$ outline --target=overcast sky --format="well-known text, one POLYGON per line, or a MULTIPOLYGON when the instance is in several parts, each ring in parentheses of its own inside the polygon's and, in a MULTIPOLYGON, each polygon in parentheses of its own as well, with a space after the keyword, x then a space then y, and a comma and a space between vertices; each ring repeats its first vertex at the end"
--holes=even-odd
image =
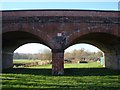
MULTIPOLYGON (((28 0, 20 0, 16 2, 15 0, 1 0, 0 3, 0 10, 23 10, 40 9, 71 9, 88 10, 111 10, 118 11, 118 1, 120 0, 97 0, 98 1, 100 2, 95 2, 96 0, 48 0, 50 1, 46 0, 29 0, 29 3, 28 0)), ((48 49, 50 48, 43 46, 45 45, 37 44, 26 44, 28 45, 24 45, 17 49, 15 52, 24 53, 36 53, 40 52, 41 49, 41 53, 44 49, 48 49)), ((95 47, 87 44, 78 44, 73 46, 66 50, 69 51, 70 51, 74 49, 79 49, 84 48, 89 51, 96 51, 100 50, 95 47)))

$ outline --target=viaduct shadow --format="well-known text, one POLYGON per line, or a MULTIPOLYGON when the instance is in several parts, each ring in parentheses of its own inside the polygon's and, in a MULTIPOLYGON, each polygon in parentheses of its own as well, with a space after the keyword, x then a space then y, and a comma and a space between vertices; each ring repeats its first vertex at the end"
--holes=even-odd
MULTIPOLYGON (((109 69, 105 68, 65 68, 64 71, 65 71, 64 75, 61 76, 100 76, 115 75, 120 75, 120 71, 116 70, 109 69)), ((10 68, 12 69, 7 69, 2 72, 4 75, 4 73, 7 74, 28 74, 37 75, 52 76, 51 71, 53 70, 51 69, 44 69, 46 68, 38 69, 24 68, 10 68)))

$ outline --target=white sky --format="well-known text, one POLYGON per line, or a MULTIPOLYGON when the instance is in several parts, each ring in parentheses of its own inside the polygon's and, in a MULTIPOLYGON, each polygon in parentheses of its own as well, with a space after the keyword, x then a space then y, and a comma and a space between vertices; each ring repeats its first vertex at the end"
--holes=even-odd
MULTIPOLYGON (((50 48, 44 45, 36 43, 32 43, 30 44, 26 44, 20 47, 16 50, 15 51, 15 52, 24 53, 39 53, 37 52, 41 53, 46 49, 52 50, 50 48)), ((87 51, 95 52, 100 51, 98 48, 92 45, 87 44, 83 43, 81 44, 76 44, 72 46, 71 46, 65 50, 65 52, 69 52, 75 49, 79 49, 83 48, 87 51)))
MULTIPOLYGON (((21 10, 28 9, 77 9, 94 10, 115 10, 117 11, 119 6, 118 5, 118 1, 120 0, 17 0, 19 1, 15 0, 0 0, 0 10, 19 10, 23 9, 21 10)), ((41 44, 37 44, 31 43, 33 44, 27 44, 22 46, 18 48, 15 52, 24 53, 37 53, 41 51, 41 52, 45 49, 49 49, 49 48, 41 44)), ((70 47, 65 51, 70 51, 74 49, 78 49, 85 48, 85 50, 92 51, 92 52, 100 50, 95 47, 91 45, 85 44, 77 44, 75 45, 70 47)))

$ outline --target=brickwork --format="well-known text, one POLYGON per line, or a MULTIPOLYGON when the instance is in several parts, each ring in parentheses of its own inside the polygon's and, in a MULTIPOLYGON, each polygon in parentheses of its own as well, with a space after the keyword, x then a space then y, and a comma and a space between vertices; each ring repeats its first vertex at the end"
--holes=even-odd
POLYGON ((52 74, 55 75, 60 75, 64 74, 64 50, 52 50, 52 74))
MULTIPOLYGON (((119 65, 120 60, 119 56, 120 54, 116 55, 114 54, 110 54, 107 52, 114 51, 116 54, 118 50, 119 51, 120 51, 120 22, 119 11, 95 11, 85 10, 87 11, 81 10, 23 10, 25 11, 19 10, 21 11, 2 11, 2 21, 3 51, 6 50, 8 53, 9 51, 13 53, 15 49, 16 49, 20 46, 27 43, 34 43, 32 42, 44 44, 52 49, 52 74, 54 75, 59 74, 63 74, 64 72, 64 50, 70 46, 75 44, 78 43, 86 43, 91 44, 96 46, 105 52, 106 58, 106 67, 117 69, 120 69, 120 63, 119 65), (7 50, 5 49, 8 48, 7 50)), ((11 58, 7 58, 8 57, 7 53, 6 55, 2 55, 4 56, 3 61, 4 63, 4 61, 9 63, 9 66, 7 63, 3 65, 6 67, 12 66, 11 58), (10 63, 9 60, 7 59, 10 59, 10 63)))
POLYGON ((2 53, 2 68, 3 70, 6 69, 14 67, 13 66, 13 55, 14 54, 10 53, 4 52, 6 53, 2 53))

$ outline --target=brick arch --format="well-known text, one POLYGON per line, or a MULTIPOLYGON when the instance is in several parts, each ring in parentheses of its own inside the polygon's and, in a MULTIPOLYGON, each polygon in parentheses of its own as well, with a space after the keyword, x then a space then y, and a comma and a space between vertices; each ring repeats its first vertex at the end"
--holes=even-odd
MULTIPOLYGON (((67 47, 65 48, 67 48, 72 45, 80 43, 86 43, 91 44, 99 48, 103 51, 105 51, 109 49, 110 48, 111 50, 111 45, 116 47, 116 44, 118 44, 119 46, 120 42, 120 37, 119 37, 115 35, 103 32, 90 32, 92 33, 83 34, 82 36, 80 33, 78 37, 76 34, 77 37, 73 37, 73 36, 75 35, 72 36, 70 36, 74 38, 70 39, 72 40, 67 44, 67 47)), ((113 48, 114 50, 116 49, 114 48, 113 48)))
POLYGON ((49 47, 50 48, 49 44, 45 41, 43 37, 38 36, 33 33, 29 32, 21 31, 11 31, 7 32, 4 32, 2 35, 2 68, 4 69, 8 68, 12 68, 13 66, 13 54, 16 49, 21 46, 28 43, 39 43, 49 47))
MULTIPOLYGON (((118 38, 120 37, 119 32, 119 26, 115 24, 110 25, 112 24, 98 24, 92 25, 94 26, 84 23, 86 24, 81 25, 77 25, 72 28, 74 30, 70 30, 73 32, 69 32, 71 33, 67 36, 67 39, 68 41, 66 46, 68 47, 68 46, 73 43, 78 39, 86 37, 84 36, 95 35, 95 38, 100 37, 103 35, 105 35, 102 37, 107 36, 114 37, 111 39, 117 39, 119 42, 118 38), (98 35, 100 36, 97 36, 98 35)), ((86 42, 89 43, 91 42, 86 42)), ((82 39, 81 40, 82 42, 82 39)))
POLYGON ((120 51, 120 37, 117 36, 112 34, 100 32, 93 32, 95 33, 91 33, 85 34, 80 36, 75 39, 72 39, 74 40, 70 43, 69 43, 68 47, 75 44, 81 43, 85 43, 93 45, 97 47, 104 52, 105 58, 105 63, 106 61, 105 65, 108 69, 109 68, 115 69, 120 68, 119 59, 120 55, 119 57, 120 51))
POLYGON ((3 41, 2 45, 3 43, 3 52, 4 50, 7 51, 4 49, 9 48, 8 52, 10 49, 10 52, 12 52, 16 49, 22 45, 29 43, 40 43, 44 45, 49 47, 50 48, 49 44, 45 41, 44 37, 38 36, 33 33, 24 31, 11 31, 7 32, 4 32, 2 36, 3 41))

